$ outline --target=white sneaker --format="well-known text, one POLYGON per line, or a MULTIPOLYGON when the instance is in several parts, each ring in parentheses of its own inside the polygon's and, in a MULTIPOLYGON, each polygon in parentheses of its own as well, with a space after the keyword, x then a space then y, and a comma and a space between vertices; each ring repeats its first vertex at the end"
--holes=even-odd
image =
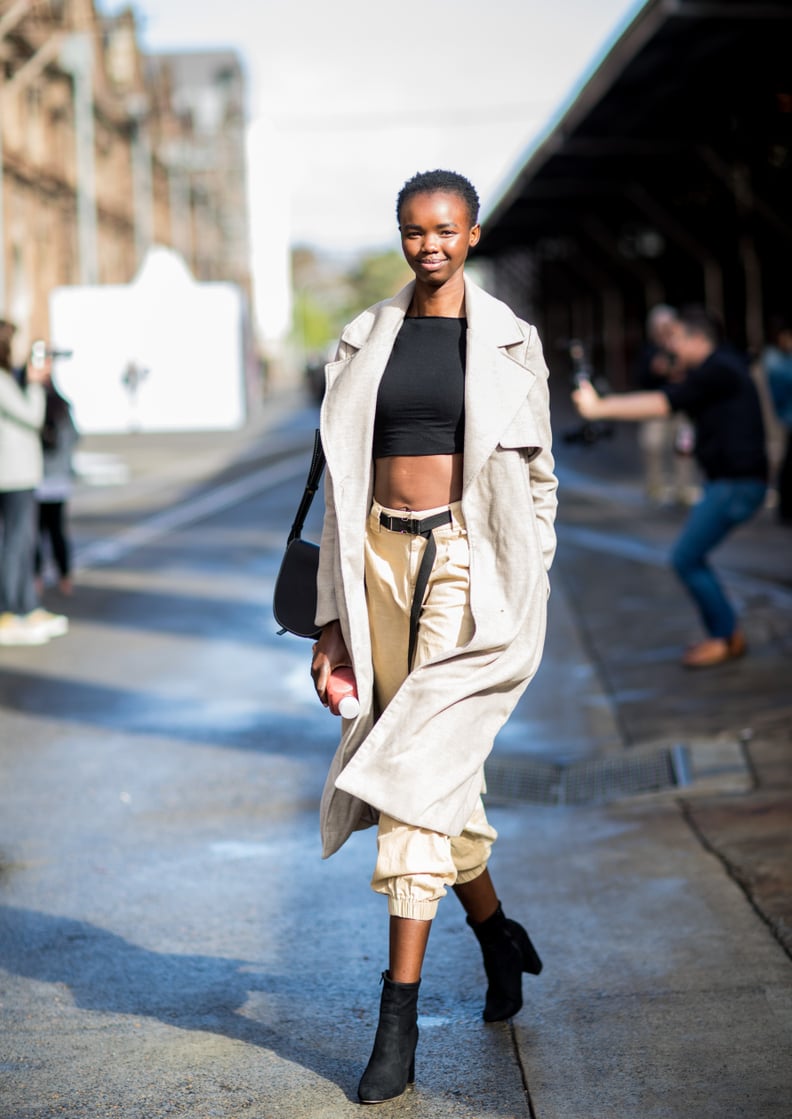
POLYGON ((42 608, 37 608, 25 616, 25 620, 31 625, 43 629, 49 638, 66 635, 69 628, 69 620, 65 615, 55 614, 42 608))
POLYGON ((0 646, 30 646, 47 644, 50 639, 50 634, 45 626, 29 621, 29 616, 20 616, 9 613, 3 613, 0 617, 0 646))

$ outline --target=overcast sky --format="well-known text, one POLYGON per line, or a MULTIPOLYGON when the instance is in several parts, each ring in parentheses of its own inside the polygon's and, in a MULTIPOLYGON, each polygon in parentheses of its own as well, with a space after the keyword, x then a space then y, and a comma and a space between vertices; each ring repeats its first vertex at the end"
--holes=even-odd
MULTIPOLYGON (((467 175, 480 190, 485 216, 536 139, 629 17, 643 5, 635 0, 402 0, 397 5, 369 0, 225 0, 207 5, 190 0, 134 0, 144 44, 150 50, 231 47, 241 54, 250 82, 250 119, 256 126, 252 151, 254 198, 258 227, 285 233, 288 240, 338 251, 396 244, 394 199, 403 182, 416 171, 445 166, 467 175)), ((105 11, 120 8, 121 0, 104 0, 105 11)))

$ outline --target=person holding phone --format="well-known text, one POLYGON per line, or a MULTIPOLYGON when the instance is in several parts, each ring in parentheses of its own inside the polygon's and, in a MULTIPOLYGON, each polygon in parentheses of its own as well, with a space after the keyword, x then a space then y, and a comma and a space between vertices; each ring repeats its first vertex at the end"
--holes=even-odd
POLYGON ((0 517, 3 527, 0 554, 0 646, 43 645, 52 637, 67 632, 68 619, 39 608, 34 581, 34 559, 37 529, 35 491, 42 478, 43 469, 41 431, 44 422, 46 402, 44 386, 49 376, 46 354, 33 353, 25 371, 24 383, 20 384, 12 369, 12 346, 15 328, 10 322, 0 319, 0 517))

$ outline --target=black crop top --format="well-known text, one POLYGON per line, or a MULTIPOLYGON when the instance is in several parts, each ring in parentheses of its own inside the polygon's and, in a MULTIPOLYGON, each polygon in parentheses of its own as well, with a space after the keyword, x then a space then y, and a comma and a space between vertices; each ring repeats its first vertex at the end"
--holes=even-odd
POLYGON ((464 438, 464 384, 466 353, 466 319, 438 317, 406 317, 396 339, 378 390, 373 441, 373 458, 462 453, 464 438))

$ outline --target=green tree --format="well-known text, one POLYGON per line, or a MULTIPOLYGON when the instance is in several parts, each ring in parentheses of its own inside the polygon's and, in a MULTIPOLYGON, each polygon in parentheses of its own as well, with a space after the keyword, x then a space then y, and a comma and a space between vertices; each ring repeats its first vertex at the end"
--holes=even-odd
POLYGON ((395 294, 409 279, 410 273, 400 253, 392 250, 363 253, 351 263, 322 254, 310 247, 298 246, 292 252, 293 300, 293 341, 308 361, 324 353, 333 340, 338 337, 344 325, 365 308, 395 294))
POLYGON ((305 353, 322 353, 336 334, 336 328, 334 318, 323 304, 308 291, 296 292, 293 303, 293 333, 296 341, 305 353))
POLYGON ((350 291, 349 301, 346 306, 346 317, 350 318, 369 306, 393 295, 407 282, 411 274, 401 254, 396 249, 364 254, 349 271, 346 278, 350 291))

